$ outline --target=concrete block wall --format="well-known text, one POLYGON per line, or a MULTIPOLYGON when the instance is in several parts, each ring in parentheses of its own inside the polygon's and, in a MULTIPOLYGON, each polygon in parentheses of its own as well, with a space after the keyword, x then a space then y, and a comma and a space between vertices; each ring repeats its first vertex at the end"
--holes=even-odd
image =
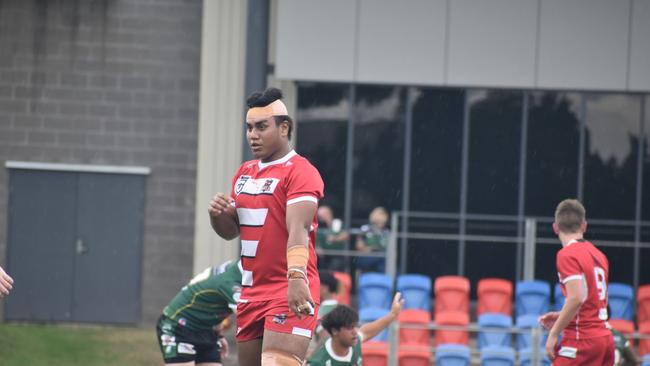
POLYGON ((147 177, 142 270, 142 322, 152 324, 166 303, 187 280, 192 271, 198 116, 199 72, 202 4, 201 0, 100 0, 76 1, 0 0, 0 164, 0 264, 4 264, 7 245, 8 170, 3 166, 6 160, 151 167, 151 174, 147 177))

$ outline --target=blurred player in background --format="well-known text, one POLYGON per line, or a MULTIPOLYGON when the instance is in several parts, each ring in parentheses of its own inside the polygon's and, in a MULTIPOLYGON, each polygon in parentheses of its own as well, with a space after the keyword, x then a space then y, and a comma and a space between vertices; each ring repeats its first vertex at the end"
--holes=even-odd
POLYGON ((226 357, 228 350, 228 343, 222 335, 228 323, 228 318, 236 308, 236 303, 240 296, 242 273, 241 265, 238 261, 225 263, 220 266, 208 268, 192 279, 188 285, 184 286, 181 290, 164 309, 157 325, 158 340, 164 361, 168 365, 191 365, 214 366, 221 365, 222 357, 226 357))
POLYGON ((261 93, 254 93, 246 100, 249 108, 246 116, 247 140, 256 159, 242 164, 234 176, 230 196, 218 192, 208 205, 212 228, 224 239, 233 239, 239 235, 242 243, 243 289, 237 312, 237 339, 240 364, 245 366, 270 365, 300 365, 303 361, 316 325, 319 302, 319 280, 316 263, 315 242, 317 224, 316 213, 319 201, 323 196, 324 184, 316 168, 291 148, 289 143, 294 124, 281 100, 283 94, 278 89, 270 88, 261 93))
POLYGON ((555 212, 555 220, 552 227, 564 247, 557 253, 556 264, 562 291, 566 299, 565 303, 560 312, 550 312, 540 317, 541 325, 550 330, 546 346, 547 355, 554 365, 614 365, 614 343, 612 335, 607 325, 607 295, 609 267, 607 257, 591 243, 583 238, 587 228, 586 215, 583 205, 578 200, 568 199, 559 203, 555 212), (562 342, 557 345, 559 335, 562 334, 562 342))

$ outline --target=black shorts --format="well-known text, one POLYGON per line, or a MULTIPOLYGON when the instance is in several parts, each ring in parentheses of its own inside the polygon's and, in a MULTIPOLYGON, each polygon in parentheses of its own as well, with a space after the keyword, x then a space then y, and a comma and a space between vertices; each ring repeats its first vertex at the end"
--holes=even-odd
POLYGON ((165 363, 182 363, 186 362, 205 363, 221 363, 221 347, 218 341, 217 335, 211 330, 201 331, 196 331, 190 330, 180 325, 175 321, 163 316, 160 317, 156 327, 160 349, 165 363))

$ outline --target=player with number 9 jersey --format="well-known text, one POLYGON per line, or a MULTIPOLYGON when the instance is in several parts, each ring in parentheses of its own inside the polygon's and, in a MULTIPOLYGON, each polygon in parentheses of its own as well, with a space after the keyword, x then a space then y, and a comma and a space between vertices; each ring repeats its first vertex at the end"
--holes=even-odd
POLYGON ((573 339, 585 339, 610 335, 610 330, 606 327, 607 315, 607 290, 609 267, 607 257, 590 242, 582 239, 572 241, 558 252, 556 262, 561 288, 565 297, 567 296, 566 283, 573 280, 580 281, 583 289, 584 300, 577 315, 564 330, 562 338, 573 339))

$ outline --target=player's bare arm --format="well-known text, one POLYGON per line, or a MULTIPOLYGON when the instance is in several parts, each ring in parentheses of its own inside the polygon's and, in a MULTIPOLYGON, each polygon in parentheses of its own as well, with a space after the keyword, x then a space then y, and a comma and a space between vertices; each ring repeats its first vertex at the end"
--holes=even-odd
POLYGON ((363 325, 360 329, 363 336, 363 342, 367 341, 373 338, 383 330, 390 325, 390 323, 397 319, 401 311, 404 304, 404 299, 401 299, 401 295, 398 291, 394 297, 391 308, 390 312, 386 315, 372 322, 363 325))
POLYGON ((235 238, 239 235, 239 225, 236 211, 232 203, 232 199, 222 192, 218 192, 210 201, 209 204, 208 211, 212 228, 218 235, 227 240, 231 240, 235 238))
POLYGON ((560 313, 560 312, 555 311, 553 312, 548 312, 544 314, 538 318, 538 321, 541 326, 547 330, 549 330, 552 328, 560 313))
POLYGON ((559 335, 569 323, 576 315, 582 303, 583 296, 582 292, 581 281, 577 280, 571 280, 565 283, 567 294, 566 301, 552 327, 549 333, 546 345, 546 352, 550 360, 554 360, 556 355, 556 350, 555 350, 559 335))
POLYGON ((287 251, 288 277, 288 291, 287 296, 289 308, 293 310, 300 319, 306 315, 314 315, 314 303, 309 290, 307 282, 307 266, 309 254, 309 243, 308 234, 310 230, 313 218, 316 213, 317 207, 316 203, 309 201, 303 201, 288 205, 286 213, 286 222, 288 233, 287 251))

